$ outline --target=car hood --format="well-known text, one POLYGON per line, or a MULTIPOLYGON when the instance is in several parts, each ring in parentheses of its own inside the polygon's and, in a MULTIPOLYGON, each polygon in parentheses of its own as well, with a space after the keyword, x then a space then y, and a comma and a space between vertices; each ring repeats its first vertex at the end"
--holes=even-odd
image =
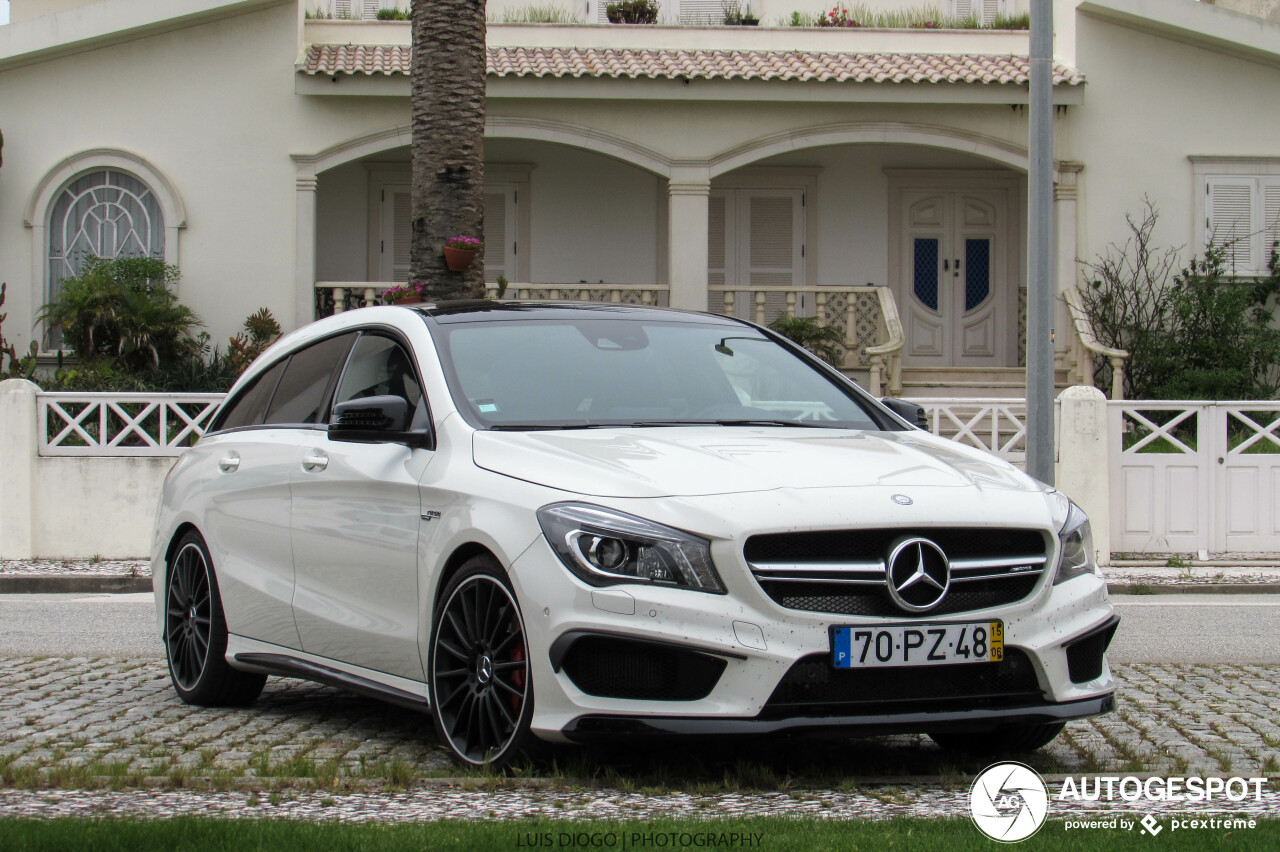
POLYGON ((873 486, 899 486, 1038 491, 1038 484, 1012 466, 989 454, 920 432, 879 432, 779 427, 714 427, 626 428, 573 431, 512 432, 478 431, 473 435, 473 457, 477 466, 492 472, 578 494, 605 497, 638 498, 709 495, 791 489, 873 486))

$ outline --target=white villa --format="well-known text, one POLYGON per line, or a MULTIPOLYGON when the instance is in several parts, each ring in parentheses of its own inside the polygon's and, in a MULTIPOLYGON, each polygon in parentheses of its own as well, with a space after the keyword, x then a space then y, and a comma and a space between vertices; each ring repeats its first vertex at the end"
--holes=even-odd
MULTIPOLYGON (((505 275, 518 295, 650 302, 770 320, 783 310, 821 317, 845 330, 850 371, 905 396, 1021 394, 1026 335, 1027 30, 825 28, 783 26, 793 13, 826 14, 822 0, 750 0, 759 27, 723 26, 721 0, 666 0, 659 26, 608 25, 599 0, 562 0, 576 24, 497 23, 528 14, 527 1, 489 0, 485 234, 487 278, 505 275)), ((12 23, 0 28, 0 280, 9 283, 7 335, 21 346, 40 333, 34 317, 51 292, 88 254, 147 253, 182 267, 181 297, 222 341, 256 308, 268 306, 287 328, 368 300, 407 275, 410 24, 374 18, 390 0, 12 0, 12 23)), ((1126 235, 1124 217, 1149 197, 1160 210, 1160 242, 1199 252, 1207 239, 1243 236, 1233 257, 1239 271, 1260 271, 1280 226, 1280 29, 1268 0, 1231 0, 1254 16, 1191 0, 1055 0, 1056 263, 1058 290, 1075 286, 1078 264, 1126 235)), ((1014 16, 1028 12, 1030 0, 873 0, 873 13, 934 4, 942 15, 1014 16)), ((1063 383, 1081 370, 1076 330, 1060 305, 1056 337, 1063 383)))

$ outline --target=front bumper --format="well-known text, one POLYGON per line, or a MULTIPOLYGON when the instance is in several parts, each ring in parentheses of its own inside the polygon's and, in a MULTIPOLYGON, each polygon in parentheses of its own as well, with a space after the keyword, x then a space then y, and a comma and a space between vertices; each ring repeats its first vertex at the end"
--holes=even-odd
MULTIPOLYGON (((1115 682, 1104 660, 1096 677, 1082 683, 1072 682, 1067 646, 1109 624, 1114 616, 1103 579, 1089 574, 1053 587, 1048 571, 1032 594, 1017 603, 940 617, 939 621, 1003 620, 1006 648, 1021 651, 1024 668, 1018 689, 994 702, 965 692, 936 695, 942 701, 877 702, 876 706, 840 712, 840 707, 808 708, 796 702, 780 708, 769 701, 796 665, 831 654, 830 628, 834 625, 903 624, 907 619, 841 615, 786 609, 769 598, 740 563, 735 563, 732 543, 715 555, 728 595, 638 585, 592 588, 570 575, 543 539, 538 540, 511 565, 511 575, 523 612, 529 641, 535 693, 534 733, 547 740, 577 740, 623 732, 659 734, 736 734, 844 728, 867 734, 989 727, 1001 723, 1040 723, 1097 715, 1112 710, 1115 682), (707 691, 688 683, 675 683, 680 700, 655 700, 647 696, 607 697, 598 690, 580 688, 562 664, 567 635, 600 635, 644 642, 659 655, 663 647, 685 649, 722 667, 707 691)), ((910 671, 908 678, 931 681, 930 667, 910 671)))

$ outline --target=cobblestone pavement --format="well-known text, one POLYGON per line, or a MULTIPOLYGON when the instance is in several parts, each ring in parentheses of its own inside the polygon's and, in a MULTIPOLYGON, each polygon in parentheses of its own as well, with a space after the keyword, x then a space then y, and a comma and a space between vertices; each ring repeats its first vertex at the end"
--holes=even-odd
MULTIPOLYGON (((0 790, 0 815, 35 817, 102 817, 213 816, 233 818, 284 818, 354 822, 395 822, 437 819, 489 819, 542 818, 572 820, 629 820, 658 818, 813 817, 840 819, 888 819, 898 817, 968 817, 968 789, 926 785, 908 790, 882 786, 856 791, 793 791, 782 793, 726 793, 701 795, 682 793, 631 793, 609 788, 580 791, 473 791, 446 789, 352 794, 316 792, 250 793, 179 791, 38 791, 0 790)), ((1235 803, 1146 803, 1075 801, 1052 801, 1049 814, 1054 819, 1123 817, 1136 819, 1146 815, 1221 815, 1236 818, 1272 818, 1280 809, 1280 794, 1267 792, 1261 799, 1235 803)), ((1051 796, 1059 788, 1050 781, 1051 796)))
POLYGON ((0 562, 0 575, 41 576, 76 576, 151 577, 150 562, 142 560, 100 560, 8 560, 0 562))
MULTIPOLYGON (((630 745, 557 751, 554 764, 526 770, 527 778, 494 779, 481 774, 460 775, 435 741, 426 716, 320 685, 272 677, 259 701, 247 709, 204 709, 183 705, 174 695, 162 662, 30 657, 0 660, 0 787, 11 790, 100 787, 155 792, 195 786, 216 791, 311 789, 355 794, 370 787, 412 790, 451 782, 475 789, 513 784, 525 788, 570 790, 582 784, 630 793, 678 790, 703 795, 759 790, 850 790, 874 777, 887 784, 966 784, 985 764, 939 750, 927 737, 761 739, 679 744, 668 748, 630 745)), ((1280 686, 1275 668, 1246 665, 1195 666, 1136 664, 1115 667, 1121 683, 1116 714, 1071 723, 1061 737, 1027 761, 1042 774, 1132 774, 1246 776, 1280 776, 1280 686)))

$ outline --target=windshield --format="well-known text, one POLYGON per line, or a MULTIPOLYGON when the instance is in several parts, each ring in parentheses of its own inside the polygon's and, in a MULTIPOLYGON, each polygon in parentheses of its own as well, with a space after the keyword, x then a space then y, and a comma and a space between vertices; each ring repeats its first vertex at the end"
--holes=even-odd
POLYGON ((879 429, 874 420, 847 390, 780 345, 746 326, 584 316, 578 319, 443 323, 436 327, 437 344, 457 406, 470 423, 483 429, 553 429, 616 426, 673 426, 706 424, 879 429))

